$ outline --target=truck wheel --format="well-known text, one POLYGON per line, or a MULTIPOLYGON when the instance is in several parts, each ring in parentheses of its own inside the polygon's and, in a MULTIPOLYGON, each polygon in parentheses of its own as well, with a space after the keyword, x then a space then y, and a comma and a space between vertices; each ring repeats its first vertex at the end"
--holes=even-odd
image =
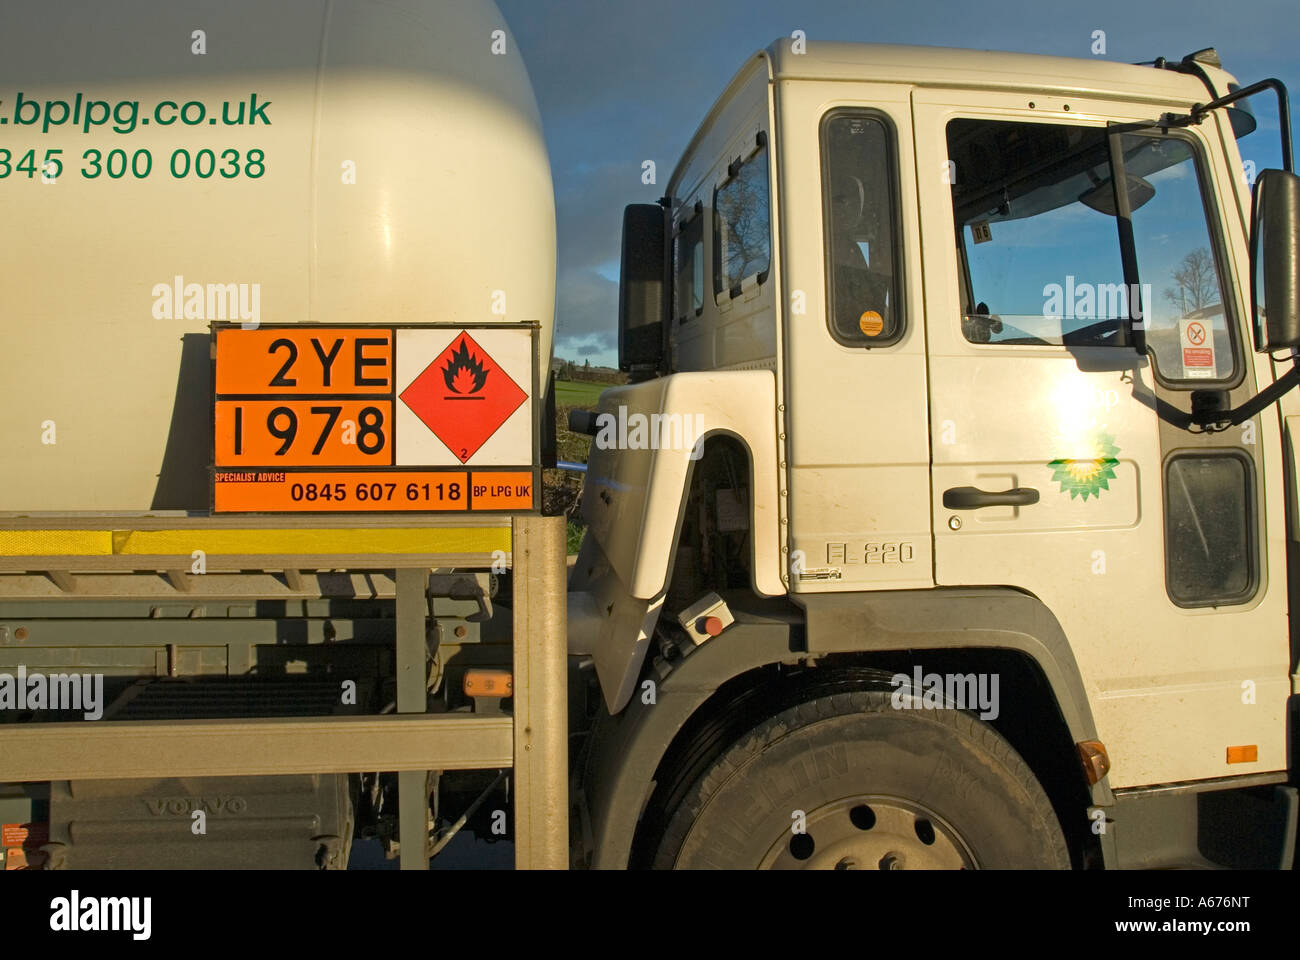
POLYGON ((727 749, 689 787, 667 821, 652 863, 656 868, 891 869, 1070 868, 1070 856, 1053 807, 1024 760, 991 726, 960 710, 894 710, 889 692, 861 691, 824 696, 797 705, 760 724, 727 749))

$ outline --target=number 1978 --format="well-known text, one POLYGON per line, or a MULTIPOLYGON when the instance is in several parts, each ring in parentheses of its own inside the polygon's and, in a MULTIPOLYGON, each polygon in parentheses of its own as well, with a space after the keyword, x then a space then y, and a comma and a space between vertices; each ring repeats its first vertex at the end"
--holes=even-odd
POLYGON ((217 427, 218 431, 217 458, 218 466, 327 465, 384 465, 391 461, 388 425, 391 419, 391 404, 380 401, 344 401, 336 403, 305 400, 298 401, 248 400, 244 401, 218 401, 217 427))

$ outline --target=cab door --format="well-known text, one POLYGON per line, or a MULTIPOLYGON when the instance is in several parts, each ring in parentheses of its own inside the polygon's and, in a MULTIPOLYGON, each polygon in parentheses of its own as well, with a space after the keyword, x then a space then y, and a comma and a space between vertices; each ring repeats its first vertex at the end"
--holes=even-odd
POLYGON ((780 493, 788 513, 790 589, 798 593, 920 588, 933 586, 924 323, 912 151, 910 88, 901 85, 781 80, 776 83, 775 102, 781 161, 778 178, 783 317, 781 383, 785 405, 779 457, 789 483, 780 493))
POLYGON ((1246 298, 1234 279, 1246 254, 1239 212, 1216 203, 1230 174, 1201 132, 1145 129, 1154 113, 1083 100, 924 89, 913 94, 929 369, 935 581, 940 585, 1007 585, 1038 596, 1060 622, 1080 667, 1100 736, 1110 752, 1113 788, 1285 769, 1284 707, 1289 692, 1285 576, 1279 484, 1264 485, 1266 472, 1280 477, 1276 418, 1265 417, 1221 434, 1195 433, 1174 424, 1195 389, 1227 390, 1234 406, 1255 391, 1253 358, 1241 341, 1246 298), (1132 247, 1121 243, 1122 204, 1130 206, 1132 247), (1138 353, 1132 331, 1145 336, 1149 353, 1138 353), (1112 177, 1118 154, 1126 175, 1112 177))

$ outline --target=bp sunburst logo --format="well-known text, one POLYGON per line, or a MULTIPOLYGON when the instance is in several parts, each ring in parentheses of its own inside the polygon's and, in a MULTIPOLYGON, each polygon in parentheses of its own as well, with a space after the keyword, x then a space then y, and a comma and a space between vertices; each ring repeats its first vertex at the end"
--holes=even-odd
POLYGON ((1116 477, 1114 470, 1118 463, 1116 456, 1119 451, 1113 436, 1098 427, 1082 439, 1082 448, 1076 452, 1081 455, 1074 458, 1053 460, 1047 465, 1053 469, 1053 480, 1059 483, 1061 492, 1069 492, 1072 499, 1081 497, 1086 501, 1090 496, 1099 498, 1101 490, 1109 490, 1108 482, 1116 477))

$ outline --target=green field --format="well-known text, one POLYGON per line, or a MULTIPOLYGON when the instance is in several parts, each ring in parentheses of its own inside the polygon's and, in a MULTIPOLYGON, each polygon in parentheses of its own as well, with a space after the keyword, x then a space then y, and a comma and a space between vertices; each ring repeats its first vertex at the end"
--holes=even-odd
POLYGON ((555 385, 557 406, 575 406, 580 407, 595 406, 602 391, 615 385, 606 383, 564 381, 556 380, 555 385))
MULTIPOLYGON (((592 410, 596 408, 601 392, 618 384, 598 382, 557 380, 555 384, 555 396, 557 419, 556 439, 558 460, 582 463, 587 462, 592 442, 592 437, 568 431, 568 413, 573 409, 592 410)), ((543 512, 549 515, 563 514, 568 517, 567 534, 568 553, 576 554, 584 529, 576 511, 583 486, 584 474, 553 469, 543 470, 543 512)))

